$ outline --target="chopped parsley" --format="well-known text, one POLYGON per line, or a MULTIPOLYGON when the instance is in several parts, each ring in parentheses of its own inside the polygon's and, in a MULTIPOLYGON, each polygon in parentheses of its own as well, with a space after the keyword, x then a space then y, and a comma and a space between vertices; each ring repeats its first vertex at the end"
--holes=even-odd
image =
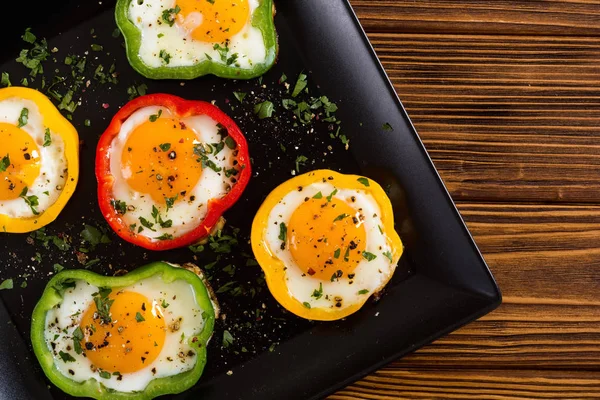
POLYGON ((47 147, 51 145, 52 143, 51 133, 49 128, 46 128, 45 130, 43 147, 47 147))
POLYGON ((230 332, 228 330, 224 330, 223 335, 222 344, 224 348, 226 348, 233 343, 234 339, 230 332))
POLYGON ((0 284, 0 290, 8 290, 13 289, 14 286, 13 279, 4 279, 0 284))
POLYGON ((357 181, 367 187, 371 186, 368 179, 364 177, 361 177, 357 179, 357 181))
POLYGON ((315 289, 311 295, 311 297, 313 297, 317 300, 321 298, 323 295, 323 287, 321 281, 319 284, 319 289, 315 289))
POLYGON ((334 222, 335 222, 343 220, 345 218, 349 217, 349 214, 344 213, 339 215, 334 219, 333 223, 334 222))
POLYGON ((306 156, 302 155, 301 155, 297 157, 295 161, 296 172, 300 172, 300 165, 305 165, 305 164, 308 159, 306 156))
POLYGON ((137 85, 133 85, 129 87, 128 86, 127 93, 129 97, 129 101, 139 96, 145 95, 147 92, 148 88, 146 84, 142 83, 142 84, 135 86, 137 85))
POLYGON ((392 255, 393 254, 389 251, 387 251, 382 253, 385 257, 389 259, 390 262, 393 262, 392 255))
POLYGON ((297 80, 292 93, 292 97, 296 97, 297 96, 305 89, 307 85, 307 80, 306 82, 307 75, 300 73, 297 80))
POLYGON ((84 335, 80 327, 78 326, 73 332, 73 347, 76 353, 78 354, 82 354, 81 341, 83 340, 84 336, 84 335))
POLYGON ((99 371, 99 376, 104 379, 110 379, 111 377, 111 376, 110 372, 102 370, 99 371))
POLYGON ((33 195, 29 196, 27 196, 28 191, 28 187, 26 185, 21 192, 19 196, 21 198, 22 198, 29 207, 34 215, 39 215, 39 211, 38 213, 37 208, 39 205, 38 196, 33 195))
POLYGON ((63 361, 64 362, 74 362, 76 361, 74 357, 68 353, 64 352, 61 350, 60 352, 59 350, 59 355, 63 361))
POLYGON ((335 250, 334 253, 334 258, 337 259, 340 257, 341 249, 339 248, 335 250))
POLYGON ((28 123, 28 115, 29 111, 28 108, 23 108, 20 113, 20 115, 18 119, 18 123, 17 127, 20 128, 24 126, 28 123))
POLYGON ((164 152, 166 152, 171 148, 171 144, 169 143, 163 143, 159 145, 160 149, 164 152))
POLYGON ((232 150, 236 148, 236 143, 234 139, 230 136, 226 136, 224 140, 225 145, 230 149, 232 149, 232 150))
POLYGON ((169 306, 169 303, 166 302, 165 299, 163 299, 161 305, 162 308, 165 309, 169 306))
POLYGON ((369 293, 369 290, 368 289, 363 289, 357 292, 360 296, 361 295, 369 293))
POLYGON ((281 247, 282 251, 285 247, 285 243, 287 238, 287 228, 285 223, 283 222, 279 223, 280 231, 278 238, 282 241, 281 247))
POLYGON ((135 318, 137 322, 141 322, 145 321, 145 319, 141 314, 140 312, 136 312, 135 318))
MULTIPOLYGON (((158 114, 153 114, 149 116, 149 121, 151 122, 155 122, 162 114, 162 109, 159 109, 157 113, 158 114)), ((167 150, 162 150, 164 151, 166 151, 167 150)), ((160 148, 162 149, 162 147, 160 148)), ((170 145, 169 146, 170 148, 170 145)))
POLYGON ((145 227, 154 232, 155 232, 155 229, 153 229, 154 223, 149 222, 148 220, 143 217, 141 217, 140 215, 139 220, 142 226, 142 227, 139 228, 145 227))
POLYGON ((369 262, 375 259, 377 256, 369 252, 365 251, 363 251, 362 254, 363 258, 367 259, 369 262))
POLYGON ((90 46, 93 52, 94 51, 101 51, 103 50, 103 46, 101 45, 95 44, 91 44, 91 46, 90 46))
POLYGON ((174 238, 172 234, 164 233, 164 234, 155 238, 155 239, 160 240, 172 240, 174 238))
MULTIPOLYGON (((226 42, 224 47, 219 45, 218 43, 214 43, 213 49, 217 51, 219 54, 221 61, 229 65, 236 63, 237 60, 239 56, 238 53, 234 53, 230 55, 229 54, 230 48, 229 50, 228 43, 226 42)), ((207 55, 207 57, 211 58, 207 55)))
POLYGON ((126 214, 127 210, 127 206, 126 202, 119 200, 113 199, 109 202, 113 208, 117 213, 122 215, 126 214))
POLYGON ((274 110, 274 106, 272 102, 267 100, 260 103, 255 104, 254 109, 254 113, 257 114, 259 119, 263 119, 268 118, 272 116, 274 110))
POLYGON ((393 127, 387 122, 382 125, 382 129, 385 131, 393 131, 393 127))
POLYGON ((159 57, 163 60, 164 63, 168 65, 170 61, 171 57, 171 56, 166 50, 162 49, 161 49, 159 53, 159 57))
POLYGON ((308 308, 306 309, 311 309, 311 307, 310 303, 306 302, 303 302, 304 307, 308 308))
POLYGON ((247 93, 243 92, 233 92, 233 93, 236 98, 240 103, 244 101, 242 100, 246 97, 247 93))
POLYGON ((24 49, 20 51, 19 56, 16 60, 30 70, 30 76, 34 77, 43 72, 42 62, 46 60, 50 55, 47 43, 45 39, 38 41, 35 35, 30 32, 30 28, 27 28, 24 34, 22 37, 24 41, 33 45, 33 47, 29 49, 24 49))
POLYGON ((178 194, 177 194, 173 197, 166 197, 165 195, 166 211, 167 211, 172 208, 175 202, 178 198, 178 194))
POLYGON ((155 223, 159 224, 162 228, 168 228, 172 227, 172 220, 163 220, 157 207, 153 205, 152 208, 152 212, 151 214, 155 222, 155 223))
POLYGON ((85 224, 84 229, 80 232, 80 236, 86 247, 79 250, 85 253, 86 252, 95 250, 96 246, 100 244, 104 244, 111 243, 111 240, 107 234, 99 229, 91 225, 85 224))
POLYGON ((93 299, 97 309, 97 314, 101 324, 111 324, 112 320, 110 312, 110 308, 113 304, 114 300, 107 298, 112 291, 112 289, 104 287, 106 288, 99 288, 98 292, 93 293, 93 299))
POLYGON ((1 159, 0 160, 0 172, 5 172, 11 164, 9 154, 8 154, 1 159))
POLYGON ((318 192, 311 198, 316 199, 322 199, 323 196, 321 191, 318 192))
POLYGON ((162 12, 162 21, 167 24, 171 27, 174 25, 175 21, 175 15, 181 11, 180 7, 176 6, 175 8, 171 8, 167 9, 162 12))
POLYGON ((326 197, 327 201, 330 202, 331 202, 333 197, 337 194, 338 190, 336 189, 335 189, 327 196, 326 197))
POLYGON ((0 85, 1 85, 4 87, 9 87, 12 85, 10 80, 9 73, 7 72, 2 72, 0 81, 0 85))

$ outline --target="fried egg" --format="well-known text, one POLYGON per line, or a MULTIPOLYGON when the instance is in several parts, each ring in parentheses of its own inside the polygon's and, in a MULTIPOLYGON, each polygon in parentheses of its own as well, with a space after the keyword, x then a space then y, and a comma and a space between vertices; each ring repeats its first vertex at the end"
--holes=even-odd
POLYGON ((193 345, 207 322, 205 313, 197 302, 194 288, 185 280, 164 281, 160 275, 152 275, 127 286, 113 289, 98 287, 82 279, 71 281, 62 294, 62 300, 46 313, 44 339, 54 358, 54 364, 60 373, 74 382, 83 382, 93 379, 99 382, 106 388, 126 393, 143 391, 153 380, 181 374, 194 368, 198 357, 193 345))
POLYGON ((319 320, 333 320, 342 318, 358 310, 370 296, 381 291, 392 276, 403 250, 401 241, 393 227, 393 215, 390 201, 381 187, 374 181, 364 177, 340 174, 330 170, 317 170, 288 180, 272 191, 261 206, 253 221, 251 237, 253 251, 265 274, 270 291, 285 308, 301 317, 319 320))
POLYGON ((25 232, 39 228, 53 220, 71 195, 77 182, 78 162, 77 156, 78 142, 75 129, 59 113, 48 99, 40 93, 32 89, 11 87, 3 89, 0 96, 0 140, 2 144, 0 148, 0 218, 4 231, 15 232, 25 232), (75 155, 70 161, 67 156, 67 146, 75 147, 68 150, 75 155), (72 143, 65 143, 64 137, 74 136, 72 143), (52 212, 46 212, 52 208, 52 212))
POLYGON ((138 55, 142 62, 151 68, 166 67, 188 67, 207 61, 243 69, 252 69, 255 64, 263 64, 275 57, 273 50, 268 50, 260 28, 252 24, 262 0, 228 0, 208 1, 186 0, 132 0, 128 7, 128 18, 141 32, 141 41, 138 55))
POLYGON ((120 217, 133 234, 144 236, 155 242, 179 237, 195 229, 203 220, 207 213, 209 201, 221 198, 227 194, 235 183, 239 166, 235 158, 235 143, 228 142, 220 124, 207 115, 197 115, 177 118, 168 108, 159 106, 146 106, 137 110, 122 124, 119 132, 110 145, 110 172, 114 180, 112 185, 113 207, 120 212, 120 217))

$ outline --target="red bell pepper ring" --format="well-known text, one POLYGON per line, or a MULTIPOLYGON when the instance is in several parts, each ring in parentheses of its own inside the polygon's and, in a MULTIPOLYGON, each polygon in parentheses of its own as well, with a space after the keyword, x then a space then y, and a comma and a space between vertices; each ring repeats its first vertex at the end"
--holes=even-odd
POLYGON ((240 198, 251 176, 251 168, 247 142, 240 129, 232 119, 217 107, 208 102, 197 100, 187 100, 174 95, 158 93, 138 97, 128 102, 115 114, 107 128, 101 136, 97 145, 95 171, 98 184, 98 199, 100 208, 104 217, 113 230, 123 239, 133 244, 152 250, 166 250, 182 247, 196 243, 210 234, 224 212, 232 206, 240 198), (187 233, 164 240, 154 240, 131 229, 123 219, 111 202, 115 200, 113 193, 114 178, 111 172, 110 165, 111 154, 110 150, 113 139, 119 134, 122 125, 135 111, 148 106, 159 106, 167 108, 177 117, 182 118, 197 115, 206 115, 227 129, 228 134, 236 143, 238 175, 236 175, 237 180, 227 194, 220 198, 214 198, 208 201, 206 215, 197 227, 187 233))

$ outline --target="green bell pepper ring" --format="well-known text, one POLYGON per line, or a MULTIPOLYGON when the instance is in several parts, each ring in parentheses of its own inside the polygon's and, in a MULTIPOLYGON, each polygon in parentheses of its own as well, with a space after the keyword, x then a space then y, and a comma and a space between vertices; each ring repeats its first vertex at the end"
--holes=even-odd
MULTIPOLYGON (((160 66, 152 66, 145 62, 140 54, 142 46, 142 40, 151 40, 149 36, 157 36, 156 40, 160 40, 160 35, 142 35, 141 29, 130 19, 129 12, 130 5, 134 0, 117 0, 115 11, 116 22, 125 40, 127 58, 131 66, 140 74, 150 79, 191 79, 208 74, 212 74, 222 78, 241 79, 251 79, 262 75, 270 69, 276 61, 278 53, 278 39, 274 23, 275 8, 272 0, 258 0, 259 4, 252 14, 250 22, 251 26, 259 30, 265 47, 265 58, 260 62, 253 62, 247 67, 240 67, 236 60, 246 56, 232 51, 228 53, 228 42, 214 43, 208 43, 211 49, 218 50, 219 57, 212 57, 206 54, 196 54, 198 58, 197 62, 190 65, 181 65, 177 66, 169 65, 171 58, 180 49, 161 49, 159 56, 163 61, 160 66)), ((171 25, 168 29, 178 29, 174 25, 177 13, 168 15, 168 11, 178 12, 178 7, 175 2, 175 8, 171 10, 165 10, 167 14, 158 18, 155 24, 171 25)))
MULTIPOLYGON (((31 339, 34 352, 44 372, 50 381, 65 392, 73 396, 94 398, 104 400, 141 400, 152 399, 160 395, 181 393, 194 385, 201 376, 207 360, 206 346, 213 333, 215 321, 215 310, 208 290, 199 276, 189 270, 163 262, 153 262, 121 276, 106 277, 86 270, 64 270, 55 275, 48 283, 33 312, 31 326, 31 339), (102 382, 104 378, 100 369, 98 376, 79 382, 71 379, 59 370, 55 362, 60 355, 54 355, 49 342, 45 336, 47 314, 61 303, 66 289, 74 287, 75 281, 85 281, 98 288, 100 292, 105 288, 122 289, 144 279, 158 276, 166 284, 182 279, 192 287, 195 300, 202 311, 203 325, 200 331, 191 337, 182 338, 196 354, 195 363, 192 368, 175 375, 153 379, 149 383, 143 390, 130 392, 120 391, 106 387, 102 382)), ((69 338, 74 337, 70 343, 75 343, 77 325, 64 328, 71 330, 69 338)), ((73 356, 61 352, 60 358, 73 356)), ((114 374, 107 379, 117 379, 114 374)), ((126 379, 126 373, 121 379, 126 379)))

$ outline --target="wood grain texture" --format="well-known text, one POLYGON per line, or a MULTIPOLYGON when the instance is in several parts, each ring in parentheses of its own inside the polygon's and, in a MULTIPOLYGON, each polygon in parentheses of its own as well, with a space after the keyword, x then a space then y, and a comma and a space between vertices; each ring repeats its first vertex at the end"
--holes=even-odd
POLYGON ((490 1, 468 0, 459 1, 453 0, 434 0, 412 1, 386 0, 350 0, 366 31, 370 32, 419 33, 443 33, 482 34, 555 35, 600 36, 600 10, 595 0, 498 0, 490 1))
POLYGON ((586 371, 544 371, 543 377, 537 370, 497 370, 475 369, 438 369, 406 370, 399 365, 392 368, 382 370, 353 386, 351 390, 343 390, 330 397, 330 400, 344 400, 367 399, 379 400, 406 399, 477 399, 481 400, 520 399, 600 399, 600 379, 597 373, 586 371))
POLYGON ((370 38, 407 111, 453 198, 457 200, 595 202, 600 201, 600 192, 596 188, 600 179, 600 38, 501 36, 386 34, 372 33, 370 38))

